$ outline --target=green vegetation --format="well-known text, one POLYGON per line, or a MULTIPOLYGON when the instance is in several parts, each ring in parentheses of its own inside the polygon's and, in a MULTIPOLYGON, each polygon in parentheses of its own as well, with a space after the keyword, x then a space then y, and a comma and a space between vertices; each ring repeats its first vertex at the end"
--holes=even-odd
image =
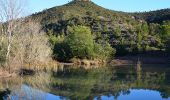
POLYGON ((94 49, 94 43, 92 34, 89 28, 88 28, 81 26, 77 26, 79 27, 74 27, 71 29, 70 30, 70 34, 66 37, 66 41, 65 41, 69 48, 73 58, 89 58, 93 57, 94 49))
POLYGON ((99 97, 102 95, 108 96, 111 95, 115 96, 115 98, 119 97, 122 93, 128 95, 129 93, 129 89, 143 89, 158 90, 162 90, 161 96, 165 98, 168 98, 170 94, 169 95, 170 92, 168 92, 169 86, 167 82, 165 81, 167 78, 165 73, 157 72, 155 69, 154 72, 147 70, 146 72, 140 71, 136 71, 133 66, 126 67, 124 66, 123 68, 117 67, 105 67, 94 69, 87 70, 80 68, 82 69, 73 69, 69 68, 64 70, 64 73, 60 71, 54 74, 54 81, 52 81, 52 86, 58 89, 56 90, 52 89, 52 93, 61 95, 75 100, 76 99, 81 100, 94 99, 94 97, 99 97), (163 85, 163 87, 160 86, 163 85))
MULTIPOLYGON (((103 60, 113 59, 114 55, 119 56, 130 54, 134 54, 143 53, 151 51, 159 51, 163 52, 168 51, 169 53, 170 43, 170 23, 168 18, 169 14, 169 9, 145 13, 127 13, 114 11, 103 8, 90 1, 85 1, 73 0, 67 4, 60 6, 51 8, 24 18, 26 19, 22 22, 14 20, 10 21, 12 22, 0 24, 0 34, 1 38, 0 47, 0 60, 1 64, 11 61, 20 61, 16 63, 22 64, 41 63, 44 61, 49 61, 53 58, 59 61, 69 61, 72 59, 81 59, 94 60, 98 59, 103 60), (9 23, 14 25, 14 29, 7 32, 9 23), (161 18, 156 17, 160 12, 164 13, 159 17, 161 18), (38 22, 38 24, 32 23, 34 26, 29 21, 38 22), (51 55, 51 50, 53 50, 53 55, 51 55), (8 33, 10 35, 4 35, 8 33), (49 42, 51 43, 49 46, 49 42), (29 27, 28 29, 27 24, 29 27), (40 33, 45 32, 42 34, 40 33), (153 21, 150 20, 153 19, 153 21)), ((12 66, 15 63, 11 63, 12 66)), ((17 64, 14 65, 18 66, 17 64)))
POLYGON ((166 48, 169 53, 170 51, 170 21, 165 21, 162 26, 162 38, 164 38, 164 42, 166 43, 166 48))
MULTIPOLYGON (((119 66, 115 67, 111 66, 100 67, 96 69, 92 69, 76 68, 73 66, 61 68, 59 67, 57 72, 49 73, 45 73, 43 72, 37 73, 33 76, 21 77, 10 78, 6 80, 0 80, 0 91, 4 91, 7 87, 11 92, 8 93, 9 96, 13 97, 17 94, 18 98, 26 97, 24 98, 31 98, 29 97, 41 99, 38 97, 45 98, 46 98, 47 94, 45 93, 50 93, 57 96, 62 96, 62 99, 81 100, 91 100, 95 98, 99 98, 102 96, 114 96, 116 100, 117 99, 122 95, 126 95, 132 94, 128 91, 133 90, 141 90, 139 89, 146 90, 148 94, 148 90, 153 92, 160 93, 160 96, 165 99, 169 98, 170 94, 170 79, 169 74, 170 76, 168 65, 167 66, 157 65, 141 66, 145 69, 138 70, 133 66, 119 66), (165 67, 165 69, 161 70, 159 69, 163 67, 165 67)), ((0 92, 1 97, 2 96, 6 96, 7 94, 6 95, 0 92)), ((138 97, 138 95, 134 95, 132 96, 138 97)), ((152 97, 147 97, 150 98, 152 97)))
MULTIPOLYGON (((103 8, 90 1, 80 1, 74 0, 76 1, 71 1, 70 3, 60 6, 51 8, 43 11, 39 13, 33 14, 34 15, 28 17, 28 19, 32 19, 40 22, 46 33, 57 37, 60 36, 66 37, 71 33, 69 27, 71 27, 79 25, 89 27, 94 39, 97 44, 93 44, 97 47, 104 42, 105 42, 105 44, 111 45, 111 47, 116 49, 116 55, 125 55, 130 53, 132 54, 136 54, 144 52, 153 51, 165 51, 165 50, 167 46, 166 42, 169 36, 162 35, 167 33, 165 27, 165 22, 168 22, 169 14, 169 9, 155 11, 151 12, 141 13, 128 13, 113 11, 103 8), (160 14, 161 12, 161 16, 159 16, 160 14)), ((60 44, 60 46, 64 47, 66 49, 70 49, 65 46, 60 44)), ((61 59, 65 59, 67 56, 63 55, 65 56, 65 57, 61 59)), ((70 54, 68 58, 71 56, 70 54)), ((59 50, 59 47, 58 49, 55 50, 59 50)))
POLYGON ((115 50, 107 43, 100 44, 96 42, 95 42, 93 34, 91 32, 90 28, 83 26, 72 26, 74 27, 69 27, 69 35, 67 36, 63 39, 60 39, 63 37, 59 36, 55 40, 54 37, 51 37, 50 42, 51 40, 52 44, 55 42, 56 42, 54 48, 54 52, 55 58, 59 59, 60 60, 68 60, 72 58, 87 59, 96 59, 94 58, 102 59, 106 59, 114 56, 115 50))
POLYGON ((146 12, 140 13, 135 13, 131 14, 133 15, 137 18, 139 19, 143 19, 147 21, 149 23, 161 23, 166 20, 170 20, 170 9, 169 8, 167 9, 163 9, 155 11, 146 12))
MULTIPOLYGON (((102 95, 108 95, 113 94, 117 98, 121 93, 128 94, 130 89, 137 88, 156 90, 160 91, 162 97, 168 98, 170 94, 169 78, 169 69, 165 71, 159 70, 158 72, 153 68, 149 68, 151 71, 146 72, 146 67, 142 70, 141 66, 137 67, 132 66, 124 67, 102 67, 98 68, 99 64, 103 63, 107 60, 113 59, 115 55, 120 56, 128 54, 136 54, 148 52, 160 51, 162 55, 166 51, 170 54, 170 16, 169 9, 155 11, 142 13, 127 13, 114 11, 102 8, 89 0, 74 0, 65 5, 51 8, 27 17, 22 20, 18 19, 13 13, 8 15, 13 19, 7 19, 7 22, 1 23, 5 21, 1 19, 0 26, 0 71, 2 70, 0 77, 12 76, 10 73, 20 73, 21 75, 29 73, 27 75, 35 74, 35 77, 20 77, 13 80, 8 79, 13 83, 7 84, 8 80, 0 80, 0 96, 4 96, 4 85, 9 89, 14 86, 18 86, 17 91, 24 87, 22 84, 26 84, 34 88, 39 89, 39 88, 55 94, 68 97, 74 100, 85 100, 97 98, 98 99, 102 95), (72 62, 74 63, 74 61, 87 66, 85 68, 75 69, 76 66, 71 66, 64 69, 64 64, 58 65, 57 61, 72 62), (3 75, 8 73, 5 71, 8 70, 10 75, 3 75), (40 73, 33 73, 38 70, 40 73), (96 69, 92 69, 94 66, 96 69), (50 67, 48 71, 48 66, 50 67), (51 73, 44 73, 49 72, 51 73)), ((16 3, 13 1, 12 5, 8 8, 14 9, 12 6, 16 3)), ((23 98, 23 90, 15 93, 21 93, 23 98)), ((0 13, 2 18, 5 14, 0 13)), ((6 92, 5 96, 11 94, 6 92)), ((44 91, 42 96, 46 96, 44 91)), ((7 11, 4 13, 12 13, 7 11)), ((7 8, 5 6, 1 8, 7 8)), ((40 95, 40 97, 45 98, 40 95)), ((6 10, 10 9, 3 9, 6 10)))

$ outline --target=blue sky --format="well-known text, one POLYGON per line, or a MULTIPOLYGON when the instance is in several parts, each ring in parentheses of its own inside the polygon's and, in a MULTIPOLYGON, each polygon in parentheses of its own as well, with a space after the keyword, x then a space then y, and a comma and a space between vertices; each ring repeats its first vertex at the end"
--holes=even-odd
MULTIPOLYGON (((170 0, 92 0, 92 1, 101 6, 106 8, 118 11, 132 12, 147 11, 161 9, 166 8, 170 8, 170 0)), ((72 0, 29 0, 29 3, 30 13, 38 12, 43 10, 44 9, 50 8, 56 6, 62 5, 69 2, 70 1, 72 0)))

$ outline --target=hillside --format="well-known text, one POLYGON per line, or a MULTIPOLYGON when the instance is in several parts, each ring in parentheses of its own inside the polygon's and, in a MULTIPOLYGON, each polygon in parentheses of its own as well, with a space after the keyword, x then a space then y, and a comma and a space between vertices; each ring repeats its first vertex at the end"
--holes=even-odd
POLYGON ((91 30, 94 35, 97 42, 105 41, 109 42, 112 46, 112 47, 116 48, 118 54, 135 53, 141 51, 139 52, 154 50, 164 50, 166 46, 165 47, 165 42, 166 40, 162 38, 162 26, 162 22, 165 20, 169 20, 170 16, 169 9, 155 11, 143 13, 130 13, 120 12, 109 10, 97 5, 91 1, 87 1, 75 0, 61 6, 57 6, 32 15, 28 17, 30 18, 39 22, 40 22, 43 28, 47 33, 48 34, 52 34, 56 36, 69 34, 68 28, 72 26, 79 25, 87 26, 91 28, 91 30))
POLYGON ((139 13, 135 13, 131 14, 138 18, 140 19, 144 19, 145 20, 149 23, 162 23, 163 21, 170 20, 170 9, 162 9, 160 10, 147 12, 139 13))
POLYGON ((110 19, 114 20, 118 17, 123 17, 120 19, 124 18, 131 17, 126 15, 128 14, 118 12, 114 12, 113 14, 113 11, 103 8, 90 1, 75 1, 77 0, 70 2, 67 4, 60 6, 54 7, 32 15, 32 17, 37 19, 37 18, 43 22, 45 23, 56 22, 58 20, 64 20, 68 19, 72 17, 82 17, 92 14, 90 15, 97 16, 110 17, 110 19), (114 19, 113 17, 114 15, 114 19))

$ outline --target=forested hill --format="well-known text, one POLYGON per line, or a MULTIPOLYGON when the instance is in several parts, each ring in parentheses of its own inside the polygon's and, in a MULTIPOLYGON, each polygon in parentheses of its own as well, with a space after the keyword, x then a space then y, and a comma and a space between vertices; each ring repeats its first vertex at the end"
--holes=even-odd
POLYGON ((114 20, 118 21, 123 19, 127 19, 130 18, 131 15, 125 14, 127 13, 118 12, 106 9, 97 5, 94 3, 90 1, 75 1, 77 0, 73 1, 61 6, 57 6, 49 9, 47 9, 41 12, 33 14, 31 17, 34 19, 38 19, 43 23, 45 24, 58 21, 59 20, 66 20, 75 17, 84 17, 90 15, 97 18, 101 18, 101 19, 105 17, 109 18, 110 20, 114 20))
POLYGON ((132 20, 132 18, 134 18, 147 21, 149 23, 162 23, 163 21, 170 20, 170 8, 153 11, 148 12, 130 13, 115 11, 107 9, 104 8, 99 6, 92 2, 87 0, 83 1, 79 0, 75 0, 73 1, 61 6, 57 6, 49 9, 44 10, 44 11, 33 14, 31 17, 35 19, 39 19, 41 21, 45 23, 58 20, 65 19, 69 19, 69 18, 74 16, 75 17, 82 17, 91 14, 95 16, 101 16, 114 19, 117 21, 121 20, 115 18, 122 18, 132 20))
POLYGON ((41 24, 43 28, 47 33, 48 34, 52 34, 56 36, 63 35, 65 36, 69 34, 68 28, 73 26, 80 25, 89 27, 95 37, 95 41, 100 42, 104 41, 109 43, 112 47, 116 48, 118 54, 125 54, 129 52, 131 53, 155 50, 165 50, 166 46, 167 38, 169 35, 169 29, 170 24, 168 21, 170 18, 170 9, 167 9, 149 12, 143 13, 128 13, 109 10, 97 5, 91 1, 87 0, 88 1, 80 0, 74 0, 62 6, 57 6, 32 15, 28 17, 41 23, 41 24))
POLYGON ((136 16, 137 18, 146 20, 148 23, 162 23, 163 21, 170 20, 170 9, 163 9, 159 10, 147 12, 139 13, 133 13, 132 15, 136 16))

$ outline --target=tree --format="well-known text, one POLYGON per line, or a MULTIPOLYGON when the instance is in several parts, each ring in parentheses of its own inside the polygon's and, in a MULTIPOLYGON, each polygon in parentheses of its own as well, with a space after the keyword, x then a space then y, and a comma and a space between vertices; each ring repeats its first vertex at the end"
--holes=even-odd
POLYGON ((6 47, 4 40, 4 36, 2 35, 5 35, 1 33, 3 33, 2 26, 2 24, 0 24, 0 64, 4 63, 5 61, 6 47))
POLYGON ((167 21, 163 23, 162 28, 162 39, 164 39, 164 41, 166 44, 166 48, 169 53, 170 51, 170 21, 167 21))
POLYGON ((11 54, 13 55, 12 57, 14 62, 19 61, 20 65, 25 64, 33 65, 36 66, 36 64, 44 64, 50 61, 51 59, 51 47, 49 43, 49 39, 45 33, 41 30, 41 28, 40 24, 32 21, 28 21, 28 22, 22 24, 21 26, 17 27, 19 31, 16 31, 14 36, 13 39, 14 39, 13 41, 11 54))
POLYGON ((54 52, 53 50, 54 55, 57 60, 66 61, 70 60, 71 58, 88 59, 96 59, 94 58, 106 60, 108 58, 113 57, 116 51, 112 48, 110 44, 105 41, 102 41, 97 43, 93 37, 92 33, 91 32, 90 28, 89 28, 85 26, 74 26, 69 28, 69 35, 64 38, 64 39, 59 36, 54 40, 57 40, 54 47, 54 52))
POLYGON ((103 59, 109 59, 113 57, 115 55, 116 51, 116 50, 112 48, 110 44, 106 42, 105 42, 101 44, 97 43, 95 43, 94 48, 94 54, 95 54, 94 58, 103 59))
POLYGON ((164 38, 166 40, 170 38, 170 21, 167 21, 163 23, 162 28, 162 38, 164 38))
POLYGON ((142 27, 138 26, 137 27, 137 35, 136 39, 137 41, 135 50, 136 48, 138 53, 142 51, 142 46, 143 34, 142 35, 143 32, 142 27))
POLYGON ((114 35, 117 39, 118 38, 121 36, 121 29, 119 27, 115 29, 114 35))
MULTIPOLYGON (((4 33, 2 34, 5 34, 5 38, 7 38, 7 46, 6 59, 8 63, 10 62, 9 59, 10 59, 11 45, 13 39, 14 31, 18 24, 19 24, 17 19, 21 17, 23 13, 24 7, 24 0, 0 0, 0 22, 5 22, 4 25, 3 29, 2 27, 4 33)), ((8 64, 9 70, 10 73, 10 67, 8 64)))
MULTIPOLYGON (((12 41, 10 45, 11 45, 10 52, 10 58, 7 59, 9 60, 8 64, 9 66, 13 65, 12 66, 9 71, 13 71, 13 69, 17 69, 29 64, 31 66, 38 66, 38 67, 42 65, 45 66, 51 60, 51 47, 49 43, 49 38, 41 29, 41 27, 39 23, 34 22, 31 20, 27 20, 20 22, 20 25, 17 25, 15 29, 14 31, 13 29, 12 41)), ((5 61, 6 63, 5 55, 7 51, 7 46, 8 38, 4 38, 2 42, 0 44, 0 62, 2 65, 5 61)), ((1 34, 0 35, 1 36, 6 37, 1 34)))
POLYGON ((90 58, 92 57, 94 52, 93 53, 94 47, 94 43, 93 36, 90 29, 88 27, 82 26, 74 26, 69 29, 70 30, 70 34, 66 37, 66 42, 70 48, 70 50, 74 59, 74 57, 77 58, 90 58))

